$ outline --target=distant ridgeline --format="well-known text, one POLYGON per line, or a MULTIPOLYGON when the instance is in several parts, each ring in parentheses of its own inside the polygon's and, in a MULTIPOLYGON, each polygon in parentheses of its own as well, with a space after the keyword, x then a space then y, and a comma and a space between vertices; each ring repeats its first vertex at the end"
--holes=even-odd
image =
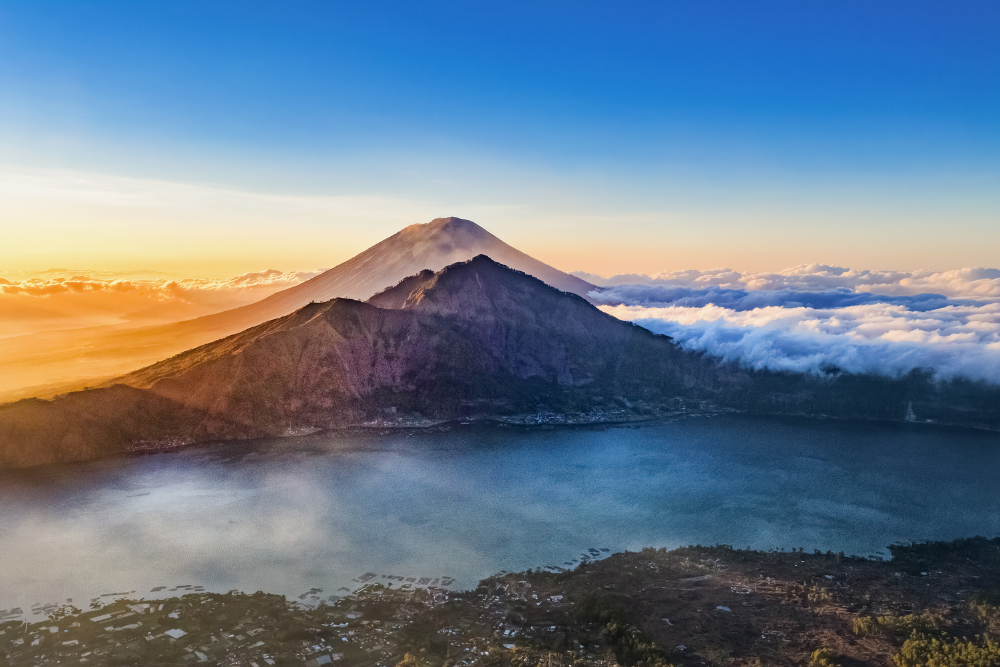
POLYGON ((31 399, 0 406, 0 465, 9 467, 93 458, 115 453, 213 440, 276 436, 354 425, 415 425, 456 418, 485 418, 529 421, 528 416, 545 413, 567 423, 627 421, 680 412, 731 411, 759 414, 926 422, 1000 430, 1000 386, 958 379, 937 382, 930 372, 916 371, 900 378, 829 372, 826 376, 748 369, 680 348, 668 338, 603 313, 587 301, 481 255, 435 272, 421 271, 363 302, 343 298, 307 305, 290 314, 183 353, 120 378, 104 387, 69 394, 50 401, 31 399))

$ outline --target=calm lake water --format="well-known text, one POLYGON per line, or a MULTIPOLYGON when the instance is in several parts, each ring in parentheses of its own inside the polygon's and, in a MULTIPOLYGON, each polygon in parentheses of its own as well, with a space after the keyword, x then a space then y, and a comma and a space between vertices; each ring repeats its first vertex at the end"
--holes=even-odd
POLYGON ((168 596, 176 585, 204 586, 207 591, 262 590, 296 596, 316 587, 318 598, 358 587, 361 574, 454 579, 453 588, 467 587, 491 573, 550 565, 567 567, 590 548, 611 550, 721 543, 762 549, 803 547, 865 555, 886 554, 885 546, 896 541, 1000 535, 1000 437, 991 434, 862 424, 747 418, 726 416, 634 428, 525 428, 473 425, 431 431, 329 435, 195 448, 176 452, 0 473, 0 611, 20 606, 31 618, 34 605, 72 600, 83 609, 100 594, 129 592, 136 597, 168 596))

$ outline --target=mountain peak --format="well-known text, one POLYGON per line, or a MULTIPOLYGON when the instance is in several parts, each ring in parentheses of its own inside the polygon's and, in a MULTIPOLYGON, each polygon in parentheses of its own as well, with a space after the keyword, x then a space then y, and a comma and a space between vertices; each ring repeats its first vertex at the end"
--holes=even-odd
POLYGON ((425 225, 432 230, 452 230, 473 231, 492 236, 486 230, 476 223, 470 220, 452 216, 436 218, 425 225))
POLYGON ((435 219, 427 223, 410 225, 382 243, 395 239, 406 244, 412 244, 414 253, 441 252, 473 252, 491 249, 506 244, 475 222, 466 219, 450 216, 435 219))
POLYGON ((202 319, 220 323, 212 327, 215 333, 225 335, 290 313, 312 301, 326 301, 337 297, 364 300, 404 279, 413 280, 425 269, 435 273, 448 266, 466 261, 478 255, 484 255, 501 264, 533 276, 560 290, 584 296, 598 287, 543 263, 510 246, 473 221, 453 216, 434 219, 427 223, 410 225, 343 263, 305 282, 270 296, 260 302, 202 319), (231 319, 233 324, 222 320, 231 319))
POLYGON ((768 414, 903 420, 913 408, 937 421, 1000 429, 999 392, 981 389, 970 395, 970 385, 846 375, 821 379, 809 374, 749 370, 680 348, 665 337, 612 317, 582 299, 480 254, 437 271, 421 271, 365 302, 342 298, 308 304, 295 312, 191 350, 118 379, 120 384, 76 393, 50 401, 26 401, 0 406, 0 467, 89 458, 119 452, 211 440, 253 438, 361 424, 414 423, 473 416, 540 422, 538 412, 554 413, 570 421, 612 421, 711 408, 768 414))
MULTIPOLYGON (((94 328, 93 333, 57 335, 39 340, 40 349, 23 350, 19 358, 5 359, 6 365, 22 373, 27 368, 37 368, 36 375, 52 378, 52 384, 64 391, 99 382, 104 378, 126 372, 289 314, 312 302, 323 302, 339 297, 362 301, 409 276, 428 270, 435 272, 447 266, 484 254, 505 265, 532 275, 561 290, 583 296, 599 288, 581 279, 564 273, 515 249, 473 221, 452 215, 407 227, 318 276, 251 304, 192 320, 148 327, 133 328, 126 334, 116 327, 94 328), (88 350, 88 364, 65 364, 66 350, 76 348, 84 339, 88 350)), ((0 384, 12 376, 0 377, 0 384)))
POLYGON ((454 216, 435 218, 427 223, 411 225, 344 263, 311 280, 269 298, 274 304, 280 301, 285 313, 295 309, 288 307, 291 296, 300 301, 295 307, 303 305, 301 300, 308 292, 310 300, 324 300, 337 296, 365 299, 405 278, 426 269, 436 272, 448 266, 468 260, 478 255, 485 255, 497 262, 536 277, 553 287, 582 296, 598 288, 593 285, 543 263, 510 246, 473 221, 454 216))
POLYGON ((536 300, 543 297, 554 298, 566 297, 583 302, 580 297, 563 292, 528 274, 505 265, 484 254, 479 254, 471 259, 449 265, 437 272, 426 270, 409 277, 373 296, 367 302, 380 308, 435 310, 439 312, 443 308, 452 313, 467 314, 480 310, 484 304, 496 301, 497 293, 502 291, 512 295, 517 292, 527 300, 536 300))

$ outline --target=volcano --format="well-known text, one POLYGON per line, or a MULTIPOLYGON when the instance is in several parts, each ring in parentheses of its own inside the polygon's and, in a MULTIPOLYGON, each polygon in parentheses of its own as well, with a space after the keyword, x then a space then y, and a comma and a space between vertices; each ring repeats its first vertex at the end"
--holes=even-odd
POLYGON ((623 421, 694 412, 717 411, 912 422, 916 416, 937 422, 1000 429, 1000 388, 964 381, 943 382, 919 373, 900 378, 844 374, 823 375, 751 370, 683 349, 668 338, 606 314, 582 298, 481 255, 437 271, 423 270, 363 301, 341 298, 307 304, 294 312, 123 376, 104 387, 70 394, 51 401, 28 399, 0 407, 0 466, 23 466, 196 442, 264 437, 359 425, 408 426, 458 418, 495 419, 527 424, 547 414, 564 423, 623 421))
POLYGON ((114 326, 83 330, 49 332, 0 341, 0 354, 5 360, 0 372, 0 394, 9 400, 29 396, 48 396, 93 385, 178 353, 289 314, 310 303, 339 298, 364 300, 381 290, 423 270, 437 271, 448 265, 484 254, 561 290, 582 296, 598 288, 533 258, 507 244, 472 221, 449 217, 409 226, 341 264, 305 282, 245 306, 194 319, 161 325, 126 328, 114 326))

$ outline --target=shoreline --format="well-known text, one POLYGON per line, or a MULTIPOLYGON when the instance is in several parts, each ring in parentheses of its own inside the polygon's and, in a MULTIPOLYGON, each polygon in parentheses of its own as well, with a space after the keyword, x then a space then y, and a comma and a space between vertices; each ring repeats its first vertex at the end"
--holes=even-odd
MULTIPOLYGON (((521 576, 527 573, 557 577, 565 577, 593 565, 645 553, 678 553, 693 550, 720 550, 736 558, 789 559, 800 557, 834 558, 838 563, 862 563, 906 568, 911 576, 927 576, 929 572, 920 568, 931 567, 907 556, 912 553, 938 550, 959 552, 963 544, 982 542, 995 545, 997 553, 995 565, 997 581, 1000 585, 1000 536, 989 538, 977 535, 953 540, 926 540, 899 542, 888 545, 889 557, 874 554, 864 555, 818 550, 807 552, 801 547, 783 547, 768 549, 737 548, 724 544, 707 545, 695 544, 668 549, 664 547, 645 547, 638 551, 623 550, 613 552, 606 548, 591 548, 569 567, 537 565, 521 572, 500 571, 484 576, 468 588, 452 587, 456 579, 450 576, 426 577, 378 574, 369 572, 354 578, 355 588, 341 587, 326 599, 313 593, 324 593, 325 589, 313 588, 299 595, 289 594, 299 600, 291 603, 312 609, 340 598, 348 598, 375 585, 392 587, 398 582, 397 590, 429 590, 461 595, 473 592, 485 582, 521 576), (903 554, 902 561, 895 553, 903 554)), ((177 596, 149 596, 156 593, 181 591, 186 594, 222 595, 233 591, 207 590, 205 584, 180 584, 169 587, 165 585, 155 586, 142 595, 138 589, 122 592, 97 594, 87 599, 91 608, 101 608, 124 602, 160 602, 177 596), (101 602, 101 598, 110 598, 107 602, 101 602)), ((26 608, 0 609, 0 626, 16 617, 26 622, 44 623, 46 619, 29 621, 29 609, 35 617, 44 612, 47 620, 53 614, 75 607, 74 598, 59 602, 37 602, 26 608)), ((236 593, 247 596, 243 590, 236 593)))
POLYGON ((891 562, 828 552, 742 550, 723 545, 619 552, 560 573, 532 570, 487 576, 473 589, 458 591, 369 582, 345 595, 336 595, 311 606, 274 594, 185 590, 183 595, 152 600, 143 596, 124 598, 83 610, 66 606, 48 611, 45 621, 0 621, 0 654, 12 666, 75 663, 193 662, 352 667, 392 667, 404 661, 423 667, 445 664, 489 667, 540 664, 547 660, 584 667, 623 665, 802 665, 820 649, 843 665, 882 665, 912 650, 983 652, 985 666, 1000 660, 1000 607, 993 600, 1000 584, 1000 538, 974 538, 893 546, 891 562))
POLYGON ((699 411, 675 411, 617 419, 595 419, 579 418, 578 414, 567 414, 544 412, 508 416, 478 415, 466 417, 432 420, 421 417, 378 420, 329 428, 307 427, 295 427, 279 434, 227 439, 197 440, 177 438, 137 443, 125 449, 97 457, 46 462, 24 467, 0 467, 0 471, 26 470, 124 457, 176 452, 194 448, 209 447, 244 442, 249 443, 274 439, 295 439, 334 434, 369 434, 375 432, 430 432, 436 429, 486 425, 535 429, 574 429, 628 427, 641 428, 673 423, 688 419, 722 417, 727 416, 767 420, 771 419, 820 424, 827 422, 908 429, 913 428, 937 431, 977 434, 1000 437, 1000 430, 961 424, 815 415, 799 413, 756 413, 712 408, 699 411))

